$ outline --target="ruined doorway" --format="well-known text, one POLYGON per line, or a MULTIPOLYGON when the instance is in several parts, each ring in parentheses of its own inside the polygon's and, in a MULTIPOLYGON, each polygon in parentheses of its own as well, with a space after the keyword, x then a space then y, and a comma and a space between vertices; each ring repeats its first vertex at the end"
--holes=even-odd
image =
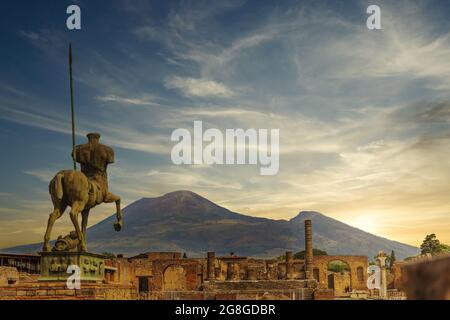
POLYGON ((320 272, 319 268, 314 268, 313 271, 313 275, 314 279, 318 282, 320 282, 321 278, 320 280, 320 272))
POLYGON ((179 291, 186 290, 186 273, 183 267, 174 265, 171 265, 166 268, 163 274, 163 290, 166 291, 179 291))
POLYGON ((149 291, 148 281, 148 277, 139 277, 139 293, 148 293, 149 291))
POLYGON ((333 260, 328 262, 327 268, 328 288, 334 290, 334 296, 339 297, 349 296, 352 290, 351 285, 351 270, 349 265, 347 262, 340 260, 333 260))

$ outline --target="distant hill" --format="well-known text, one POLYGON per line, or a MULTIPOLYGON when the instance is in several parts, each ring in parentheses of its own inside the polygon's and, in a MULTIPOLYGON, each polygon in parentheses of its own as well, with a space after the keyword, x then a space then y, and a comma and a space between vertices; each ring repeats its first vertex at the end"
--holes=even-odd
MULTIPOLYGON (((304 220, 311 219, 313 224, 313 237, 314 247, 324 250, 329 254, 352 255, 367 255, 370 259, 380 250, 387 252, 394 250, 398 259, 418 254, 418 248, 380 237, 355 228, 317 212, 303 211, 289 221, 252 217, 233 212, 217 205, 195 193, 188 191, 176 191, 157 198, 142 198, 123 209, 124 225, 121 232, 114 232, 113 225, 116 219, 113 215, 88 229, 88 250, 94 252, 109 252, 130 255, 151 251, 176 251, 185 252, 190 256, 205 256, 207 251, 214 251, 218 254, 227 254, 231 252, 241 255, 264 257, 275 257, 287 250, 300 251, 304 249, 304 220)), ((0 250, 4 252, 35 252, 40 250, 42 244, 34 244, 0 250)))

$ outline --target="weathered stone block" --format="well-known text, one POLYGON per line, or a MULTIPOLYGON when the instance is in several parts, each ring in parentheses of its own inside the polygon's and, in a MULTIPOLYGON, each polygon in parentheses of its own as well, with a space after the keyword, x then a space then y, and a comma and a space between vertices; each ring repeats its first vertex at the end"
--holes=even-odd
POLYGON ((9 284, 12 282, 17 282, 19 279, 19 273, 16 268, 12 267, 8 267, 0 266, 0 286, 4 286, 9 284))
POLYGON ((75 294, 75 290, 74 290, 66 289, 68 290, 64 290, 64 294, 67 296, 74 296, 75 294))
POLYGON ((15 296, 16 294, 16 290, 1 290, 0 292, 0 296, 4 296, 2 297, 9 296, 15 296))
POLYGON ((41 277, 37 280, 42 281, 66 281, 71 274, 67 273, 67 270, 70 265, 77 265, 80 269, 80 277, 82 281, 103 282, 105 275, 105 257, 103 256, 90 253, 72 252, 41 252, 41 277))
POLYGON ((17 296, 26 296, 27 295, 27 291, 23 290, 18 290, 17 292, 17 296))
POLYGON ((44 296, 48 294, 48 291, 46 290, 36 290, 36 295, 40 296, 44 296))

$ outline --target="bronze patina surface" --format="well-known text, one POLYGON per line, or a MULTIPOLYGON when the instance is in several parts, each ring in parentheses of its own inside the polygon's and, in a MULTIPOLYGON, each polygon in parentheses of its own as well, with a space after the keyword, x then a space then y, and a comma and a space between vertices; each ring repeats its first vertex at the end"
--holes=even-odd
MULTIPOLYGON (((66 238, 67 242, 65 246, 67 250, 74 249, 70 247, 74 243, 76 243, 78 252, 86 252, 87 248, 85 239, 89 213, 90 209, 102 203, 110 203, 115 202, 116 206, 117 223, 114 224, 115 231, 120 231, 122 226, 122 217, 120 205, 120 197, 110 193, 108 188, 107 169, 108 165, 114 162, 114 154, 113 149, 99 142, 100 134, 96 133, 90 133, 87 135, 88 143, 76 146, 72 154, 73 159, 81 165, 81 171, 71 170, 60 171, 52 180, 49 185, 49 190, 54 207, 53 211, 50 215, 44 239, 43 252, 50 252, 51 248, 49 242, 51 235, 51 231, 55 221, 61 217, 68 206, 71 206, 70 217, 75 229, 77 244, 72 237, 66 238), (78 216, 82 215, 81 227, 78 222, 78 216)), ((56 249, 61 251, 61 246, 57 246, 56 249)))

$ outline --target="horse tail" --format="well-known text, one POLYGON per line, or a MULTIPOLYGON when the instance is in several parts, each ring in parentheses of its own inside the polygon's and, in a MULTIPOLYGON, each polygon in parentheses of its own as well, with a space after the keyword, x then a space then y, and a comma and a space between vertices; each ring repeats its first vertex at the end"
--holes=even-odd
POLYGON ((63 189, 62 180, 64 177, 64 172, 60 171, 55 177, 52 182, 53 182, 53 187, 56 192, 55 193, 57 199, 62 200, 63 196, 63 189))

